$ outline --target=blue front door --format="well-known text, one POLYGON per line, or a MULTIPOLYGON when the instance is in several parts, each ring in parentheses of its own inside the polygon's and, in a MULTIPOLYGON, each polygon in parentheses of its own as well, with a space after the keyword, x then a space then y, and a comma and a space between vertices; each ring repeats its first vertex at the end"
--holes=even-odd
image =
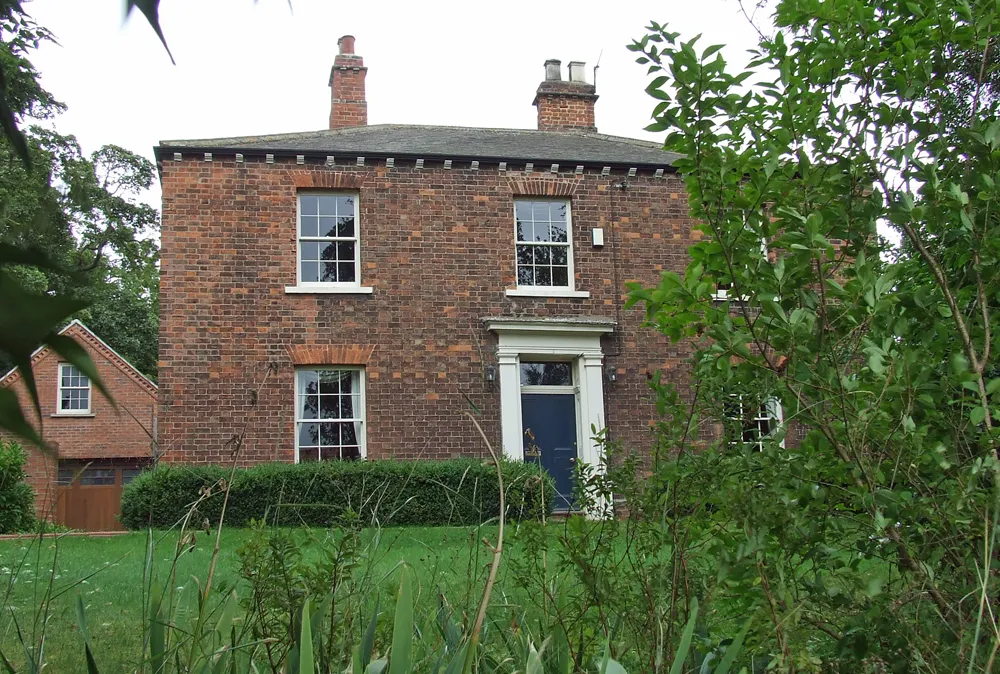
POLYGON ((573 472, 577 456, 576 396, 572 393, 562 394, 522 393, 521 398, 524 460, 538 463, 549 472, 555 481, 557 493, 555 504, 556 510, 567 510, 572 508, 573 472))

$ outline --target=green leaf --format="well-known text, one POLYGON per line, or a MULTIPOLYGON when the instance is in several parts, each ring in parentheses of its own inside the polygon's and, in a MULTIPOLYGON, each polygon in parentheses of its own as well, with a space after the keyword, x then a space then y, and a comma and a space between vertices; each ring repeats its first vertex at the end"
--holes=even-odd
POLYGON ((98 674, 98 669, 90 647, 89 635, 86 623, 86 615, 82 595, 78 594, 76 607, 79 627, 84 641, 87 670, 88 674, 98 674))
POLYGON ((133 9, 138 8, 145 17, 147 21, 159 38, 164 47, 167 52, 172 64, 177 65, 173 57, 167 44, 159 22, 158 11, 160 0, 126 0, 126 17, 130 14, 133 9))
POLYGON ((692 639, 698 614, 698 600, 692 599, 690 615, 687 623, 683 631, 674 660, 668 674, 681 674, 690 649, 692 639))
POLYGON ((313 656, 313 644, 312 631, 310 622, 309 601, 308 596, 304 602, 302 608, 301 627, 299 645, 299 651, 298 674, 315 674, 315 668, 313 656))
POLYGON ((389 674, 408 674, 411 668, 411 654, 413 630, 413 612, 411 586, 408 568, 405 564, 402 568, 400 586, 397 598, 391 649, 389 656, 389 674))
POLYGON ((980 406, 975 406, 970 412, 970 420, 973 424, 977 425, 981 424, 985 421, 986 415, 986 411, 984 407, 980 406))
POLYGON ((164 626, 160 618, 160 610, 162 602, 162 594, 158 586, 154 585, 151 592, 149 608, 149 638, 150 660, 152 674, 162 674, 164 670, 165 658, 165 639, 164 626))
POLYGON ((355 674, 363 674, 371 660, 373 649, 379 611, 379 598, 376 596, 376 604, 370 620, 359 646, 359 652, 358 667, 355 674))
POLYGON ((725 655, 713 674, 727 674, 741 651, 744 640, 749 631, 753 620, 753 615, 745 623, 743 628, 736 638, 726 649, 725 655))

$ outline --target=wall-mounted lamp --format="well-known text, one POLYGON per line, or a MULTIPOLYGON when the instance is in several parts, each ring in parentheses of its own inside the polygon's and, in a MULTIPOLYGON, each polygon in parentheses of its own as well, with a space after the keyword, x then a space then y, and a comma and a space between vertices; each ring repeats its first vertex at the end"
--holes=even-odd
POLYGON ((606 379, 609 383, 613 383, 617 381, 617 368, 609 365, 605 369, 605 375, 606 379))
POLYGON ((487 365, 485 368, 485 380, 488 382, 494 382, 496 378, 496 369, 494 365, 487 365))

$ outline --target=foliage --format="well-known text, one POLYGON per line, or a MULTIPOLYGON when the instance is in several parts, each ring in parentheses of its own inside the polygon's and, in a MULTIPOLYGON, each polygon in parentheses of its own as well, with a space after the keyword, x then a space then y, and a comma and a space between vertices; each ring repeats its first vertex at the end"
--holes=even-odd
POLYGON ((996 347, 1000 251, 1000 122, 996 97, 972 95, 958 118, 926 102, 947 95, 965 64, 947 54, 981 54, 975 89, 981 90, 995 45, 1000 9, 993 3, 782 0, 775 9, 775 37, 764 39, 748 71, 731 74, 716 45, 703 49, 656 24, 631 47, 655 77, 646 90, 658 101, 651 130, 663 130, 688 188, 691 213, 706 234, 683 273, 666 273, 655 288, 632 287, 630 304, 644 304, 648 324, 674 340, 694 339, 693 396, 681 396, 659 384, 665 424, 678 458, 661 464, 654 477, 673 504, 665 512, 679 530, 700 534, 718 564, 715 605, 768 614, 771 629, 752 637, 775 669, 798 672, 837 667, 847 671, 990 671, 999 644, 995 542, 1000 474, 995 397, 1000 388, 991 354, 996 347), (779 400, 787 421, 757 452, 717 434, 733 393, 760 404, 779 400), (904 241, 898 249, 879 235, 881 225, 904 241), (726 303, 712 298, 720 283, 731 284, 726 303))
POLYGON ((26 482, 26 474, 24 468, 26 458, 22 447, 16 443, 0 440, 0 534, 13 533, 30 529, 34 519, 34 497, 32 489, 26 482))
MULTIPOLYGON (((289 464, 271 463, 237 470, 230 489, 225 523, 230 526, 248 526, 253 519, 279 524, 330 525, 357 518, 366 523, 376 521, 384 525, 427 525, 475 523, 498 516, 498 485, 493 466, 476 460, 459 459, 442 461, 402 461, 394 460, 289 464)), ((196 520, 217 523, 222 506, 221 489, 228 479, 229 471, 219 466, 163 465, 140 475, 125 487, 122 497, 122 521, 128 528, 164 528, 176 525, 197 502, 196 520)), ((542 495, 554 493, 550 478, 531 464, 503 463, 508 504, 507 517, 517 519, 538 517, 552 508, 542 495)))
MULTIPOLYGON (((42 344, 48 344, 62 357, 80 367, 100 388, 101 382, 85 351, 69 338, 61 338, 56 332, 75 314, 97 300, 94 309, 85 316, 110 325, 110 303, 116 291, 129 294, 131 313, 143 313, 142 320, 118 324, 108 341, 127 358, 136 360, 147 373, 155 375, 155 340, 151 342, 150 317, 155 325, 157 244, 154 238, 159 219, 154 208, 136 201, 137 194, 151 186, 156 174, 151 162, 120 147, 109 145, 86 157, 74 137, 30 124, 30 120, 51 119, 65 107, 43 88, 28 57, 40 43, 54 39, 47 30, 36 25, 15 0, 0 1, 0 119, 5 135, 0 141, 0 293, 0 372, 17 365, 22 372, 37 415, 39 411, 29 355, 42 344)), ((10 391, 0 391, 0 427, 44 448, 45 444, 28 422, 17 398, 10 391)))

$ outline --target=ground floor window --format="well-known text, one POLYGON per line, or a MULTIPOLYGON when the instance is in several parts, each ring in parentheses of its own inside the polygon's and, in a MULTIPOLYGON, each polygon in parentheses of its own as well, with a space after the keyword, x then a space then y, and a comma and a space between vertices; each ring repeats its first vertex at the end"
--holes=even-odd
POLYGON ((724 404, 726 438, 730 446, 749 445, 758 450, 762 450, 764 441, 777 429, 781 417, 780 406, 775 399, 767 399, 762 402, 750 396, 739 394, 730 394, 724 404))
POLYGON ((296 370, 296 462, 327 460, 350 460, 365 457, 364 400, 364 370, 356 368, 314 368, 296 370))

